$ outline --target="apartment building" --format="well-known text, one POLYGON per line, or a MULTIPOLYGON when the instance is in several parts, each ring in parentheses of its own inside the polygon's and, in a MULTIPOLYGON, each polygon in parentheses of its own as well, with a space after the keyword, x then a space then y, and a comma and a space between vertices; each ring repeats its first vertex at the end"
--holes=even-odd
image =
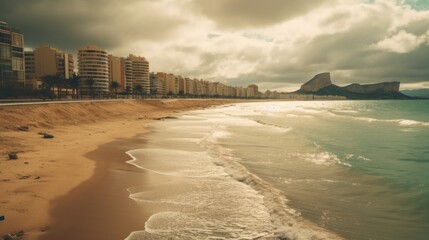
POLYGON ((247 98, 258 98, 259 96, 258 86, 254 84, 252 84, 247 87, 247 98))
POLYGON ((127 83, 127 85, 132 87, 132 89, 136 90, 137 86, 141 86, 142 90, 142 93, 145 94, 149 95, 150 94, 150 90, 149 67, 149 63, 144 57, 136 56, 132 54, 128 54, 130 55, 126 58, 126 64, 128 64, 126 68, 126 70, 127 82, 131 81, 131 85, 127 83))
POLYGON ((70 78, 74 72, 74 62, 73 55, 64 52, 50 46, 42 45, 31 51, 25 51, 25 74, 26 82, 33 85, 33 88, 38 88, 40 82, 44 76, 51 75, 58 75, 66 79, 70 78))
POLYGON ((86 84, 87 79, 92 79, 94 82, 92 89, 93 93, 100 94, 104 94, 109 92, 109 63, 107 50, 102 49, 95 45, 89 45, 78 50, 78 60, 79 72, 80 78, 83 84, 81 84, 81 91, 85 93, 90 93, 91 87, 86 84))
POLYGON ((126 85, 125 64, 125 59, 110 54, 108 55, 109 67, 109 85, 113 84, 111 83, 116 81, 119 85, 119 87, 116 91, 121 92, 125 91, 126 85))
POLYGON ((151 95, 160 97, 164 95, 164 88, 165 82, 161 72, 159 77, 159 75, 152 72, 151 74, 150 72, 150 83, 151 95))
POLYGON ((7 23, 0 21, 0 86, 11 84, 19 84, 25 87, 25 79, 24 56, 24 37, 19 30, 12 27, 7 24, 7 23))

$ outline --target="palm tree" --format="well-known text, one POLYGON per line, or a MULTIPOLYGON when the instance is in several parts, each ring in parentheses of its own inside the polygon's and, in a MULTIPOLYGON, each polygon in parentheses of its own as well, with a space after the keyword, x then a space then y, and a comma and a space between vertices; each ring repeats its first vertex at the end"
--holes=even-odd
POLYGON ((50 97, 52 99, 53 92, 53 88, 55 84, 55 76, 53 75, 46 75, 42 77, 43 87, 49 91, 50 97))
POLYGON ((54 85, 54 76, 50 75, 46 75, 42 77, 43 87, 47 89, 52 91, 52 89, 54 85))
POLYGON ((54 75, 54 82, 57 87, 57 96, 58 100, 61 99, 61 94, 64 77, 61 74, 57 73, 58 74, 54 75))
POLYGON ((89 79, 86 79, 86 84, 89 88, 90 90, 90 94, 92 100, 93 97, 93 87, 95 83, 95 80, 91 78, 87 78, 89 79))
POLYGON ((130 88, 132 87, 128 85, 128 87, 127 85, 125 90, 126 92, 127 98, 129 98, 129 93, 130 93, 132 88, 130 88))
POLYGON ((137 93, 141 96, 142 89, 143 89, 141 85, 137 85, 135 89, 137 93))
POLYGON ((117 90, 120 86, 120 85, 117 81, 113 81, 112 83, 111 81, 110 88, 114 90, 115 96, 116 99, 117 97, 117 90))
POLYGON ((79 91, 78 91, 80 84, 80 78, 75 72, 69 79, 69 84, 72 88, 72 92, 73 98, 79 98, 79 91))

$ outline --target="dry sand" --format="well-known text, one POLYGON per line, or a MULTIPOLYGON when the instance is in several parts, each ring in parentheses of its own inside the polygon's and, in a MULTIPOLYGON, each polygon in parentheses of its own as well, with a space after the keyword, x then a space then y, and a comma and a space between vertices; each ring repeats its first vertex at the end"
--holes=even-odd
POLYGON ((155 177, 124 163, 129 157, 124 153, 129 147, 144 144, 136 138, 136 134, 144 132, 144 127, 151 119, 169 116, 180 111, 231 103, 232 100, 125 100, 112 102, 93 102, 16 106, 0 106, 0 212, 6 219, 0 222, 0 236, 24 230, 24 239, 124 239, 131 231, 143 229, 145 220, 152 212, 139 209, 133 201, 128 198, 128 194, 124 189, 142 182, 146 179, 155 177), (43 139, 39 132, 47 132, 54 135, 54 139, 43 139), (18 152, 18 160, 8 160, 8 152, 18 152), (29 126, 29 131, 20 131, 16 129, 23 125, 29 126), (138 210, 142 214, 135 214, 138 210))

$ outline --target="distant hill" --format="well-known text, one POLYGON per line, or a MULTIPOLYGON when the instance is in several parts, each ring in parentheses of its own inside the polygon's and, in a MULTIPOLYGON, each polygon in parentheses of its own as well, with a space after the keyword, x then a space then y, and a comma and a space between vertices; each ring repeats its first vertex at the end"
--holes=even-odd
POLYGON ((417 89, 413 90, 406 90, 400 91, 404 94, 413 97, 425 98, 429 98, 429 89, 417 89))
POLYGON ((309 81, 301 86, 300 90, 299 90, 294 93, 305 94, 311 94, 321 96, 343 96, 349 99, 410 99, 412 98, 404 94, 399 91, 400 83, 398 82, 387 82, 372 84, 363 85, 359 84, 353 84, 343 87, 338 86, 332 83, 330 77, 330 73, 322 73, 317 75, 309 81))

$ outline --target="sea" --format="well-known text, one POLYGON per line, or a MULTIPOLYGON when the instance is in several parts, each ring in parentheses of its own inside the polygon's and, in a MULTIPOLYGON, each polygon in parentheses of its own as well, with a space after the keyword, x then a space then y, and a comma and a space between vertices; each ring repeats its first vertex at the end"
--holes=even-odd
POLYGON ((379 101, 283 101, 238 103, 210 109, 198 110, 177 114, 175 118, 152 122, 144 137, 146 144, 127 153, 133 158, 127 163, 169 179, 158 184, 154 183, 149 187, 133 186, 129 188, 131 198, 144 208, 154 212, 141 229, 129 234, 127 240, 146 239, 390 239, 429 239, 429 100, 383 100, 379 101))

